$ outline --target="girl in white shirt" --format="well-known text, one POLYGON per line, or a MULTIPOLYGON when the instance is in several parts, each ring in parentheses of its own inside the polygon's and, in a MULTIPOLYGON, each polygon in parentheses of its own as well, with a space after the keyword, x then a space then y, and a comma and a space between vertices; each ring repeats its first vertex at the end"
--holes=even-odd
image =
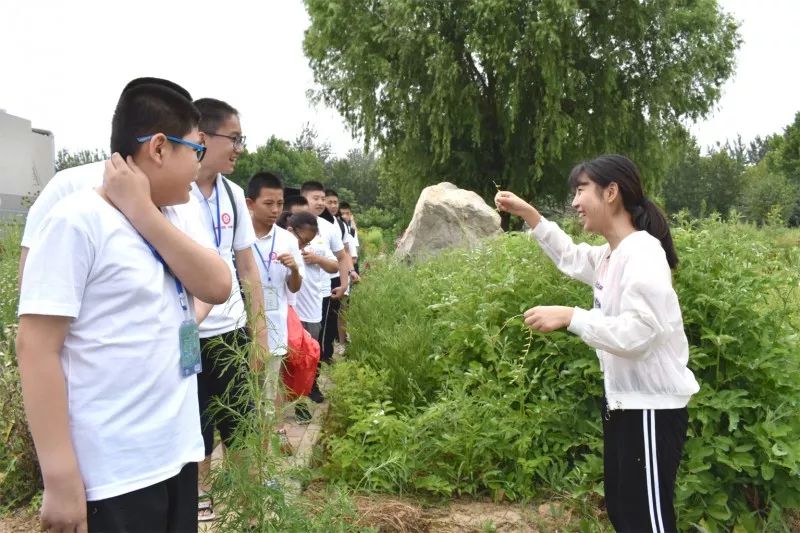
POLYGON ((609 154, 575 166, 568 180, 575 193, 573 203, 585 230, 604 236, 608 243, 600 246, 577 244, 554 223, 543 218, 535 208, 508 191, 499 191, 494 199, 498 209, 523 218, 531 228, 531 234, 563 273, 593 286, 594 302, 592 310, 559 306, 535 306, 524 313, 526 325, 543 333, 565 328, 596 349, 604 375, 605 400, 603 409, 605 498, 609 517, 617 532, 677 532, 673 501, 675 479, 686 436, 688 417, 686 404, 699 387, 687 365, 689 349, 677 296, 672 286, 671 271, 679 263, 665 215, 643 192, 638 168, 627 157, 609 154))

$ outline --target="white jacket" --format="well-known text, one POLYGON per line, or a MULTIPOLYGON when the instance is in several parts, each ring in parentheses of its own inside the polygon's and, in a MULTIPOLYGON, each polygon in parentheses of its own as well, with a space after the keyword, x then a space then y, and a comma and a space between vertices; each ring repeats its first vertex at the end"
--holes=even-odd
POLYGON ((588 310, 576 307, 568 330, 596 349, 604 375, 604 389, 610 409, 670 409, 686 407, 692 394, 700 390, 693 374, 687 367, 689 350, 677 296, 672 286, 671 272, 659 240, 644 231, 634 232, 621 241, 616 250, 610 251, 609 245, 593 246, 583 243, 577 245, 556 223, 543 219, 531 232, 544 252, 563 273, 594 287, 594 309, 588 310))

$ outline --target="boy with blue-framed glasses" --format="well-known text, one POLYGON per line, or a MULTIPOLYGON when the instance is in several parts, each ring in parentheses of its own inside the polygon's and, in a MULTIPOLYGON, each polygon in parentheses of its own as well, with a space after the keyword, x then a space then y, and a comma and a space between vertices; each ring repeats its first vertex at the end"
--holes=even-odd
POLYGON ((189 187, 196 177, 203 148, 197 126, 199 114, 184 90, 162 79, 129 85, 119 99, 112 123, 111 160, 107 162, 103 185, 79 190, 57 202, 31 233, 20 295, 17 349, 25 407, 45 483, 41 515, 43 529, 61 531, 196 531, 197 463, 203 456, 195 376, 200 369, 199 343, 192 296, 213 305, 225 300, 231 288, 227 268, 195 223, 175 207, 189 201, 189 187))

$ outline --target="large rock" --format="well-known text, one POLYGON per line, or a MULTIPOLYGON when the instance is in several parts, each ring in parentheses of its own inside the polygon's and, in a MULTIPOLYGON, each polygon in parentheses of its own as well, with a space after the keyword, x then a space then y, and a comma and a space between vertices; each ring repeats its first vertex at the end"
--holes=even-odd
POLYGON ((461 189, 450 183, 445 182, 424 188, 416 205, 414 214, 410 224, 399 243, 395 255, 400 258, 411 261, 431 256, 442 250, 455 247, 472 248, 478 245, 482 239, 501 234, 500 217, 496 210, 486 204, 480 196, 474 192, 461 189))

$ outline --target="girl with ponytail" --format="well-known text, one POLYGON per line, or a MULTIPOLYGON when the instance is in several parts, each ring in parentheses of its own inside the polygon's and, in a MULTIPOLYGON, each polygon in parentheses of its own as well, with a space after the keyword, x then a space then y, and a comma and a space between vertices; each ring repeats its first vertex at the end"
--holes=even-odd
POLYGON ((677 531, 673 500, 676 473, 680 462, 688 424, 687 403, 700 387, 687 366, 689 350, 677 296, 672 286, 671 271, 679 262, 664 213, 644 194, 638 169, 631 160, 619 155, 606 155, 575 166, 568 180, 574 192, 573 204, 585 230, 604 236, 607 243, 600 246, 577 244, 555 223, 547 220, 532 206, 508 191, 499 191, 494 199, 498 209, 521 217, 530 225, 532 237, 563 273, 593 286, 594 302, 592 309, 537 305, 525 312, 525 325, 543 333, 565 328, 596 349, 604 377, 602 412, 604 436, 604 479, 606 508, 616 532, 646 532, 660 533, 677 531))

